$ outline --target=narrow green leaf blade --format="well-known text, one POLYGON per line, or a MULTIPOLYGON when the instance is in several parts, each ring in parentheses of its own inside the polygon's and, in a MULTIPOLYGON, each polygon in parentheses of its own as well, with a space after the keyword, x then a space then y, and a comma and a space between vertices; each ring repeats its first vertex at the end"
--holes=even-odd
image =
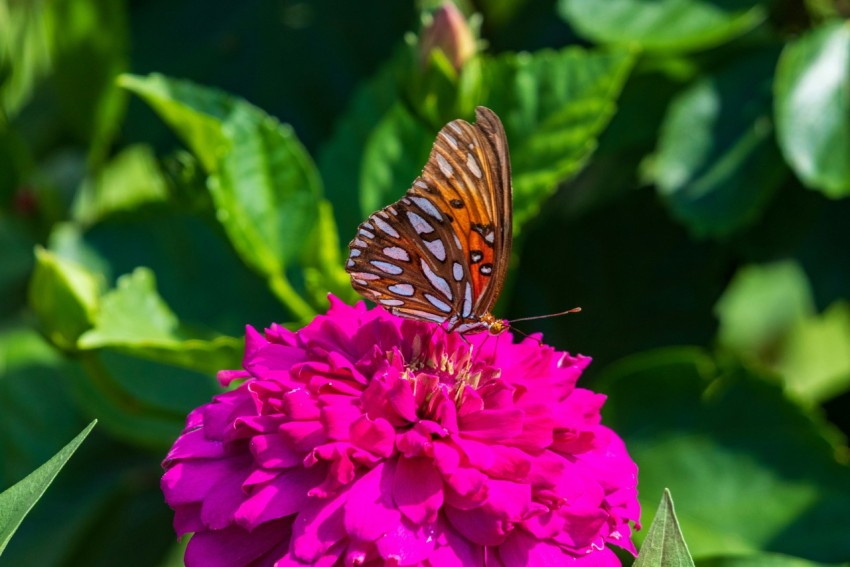
POLYGON ((694 563, 677 520, 671 495, 669 489, 665 488, 657 511, 654 519, 641 546, 638 557, 633 567, 693 567, 694 563))
POLYGON ((12 536, 28 513, 38 501, 64 466, 93 428, 97 421, 94 420, 84 430, 48 461, 19 482, 0 494, 0 555, 2 553, 12 536))
POLYGON ((850 136, 850 93, 847 86, 850 81, 850 24, 842 20, 827 24, 810 31, 786 46, 777 67, 775 83, 775 111, 779 145, 787 161, 802 181, 811 188, 817 189, 833 199, 850 195, 850 136))

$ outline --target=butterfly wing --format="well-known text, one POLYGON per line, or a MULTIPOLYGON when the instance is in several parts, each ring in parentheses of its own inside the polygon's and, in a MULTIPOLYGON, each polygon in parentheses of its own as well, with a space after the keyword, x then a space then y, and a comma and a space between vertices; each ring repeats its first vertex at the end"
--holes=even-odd
POLYGON ((512 221, 512 198, 507 140, 500 119, 489 109, 477 107, 475 125, 456 119, 440 130, 422 174, 401 200, 373 214, 359 227, 357 236, 351 243, 347 267, 355 289, 398 315, 449 324, 449 329, 470 332, 487 328, 480 318, 489 313, 502 288, 510 256, 512 221))

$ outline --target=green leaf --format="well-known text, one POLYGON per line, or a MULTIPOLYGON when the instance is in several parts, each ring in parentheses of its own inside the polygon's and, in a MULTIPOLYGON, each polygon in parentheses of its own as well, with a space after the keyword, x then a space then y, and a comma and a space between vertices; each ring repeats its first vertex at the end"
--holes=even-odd
POLYGON ((209 174, 208 185, 218 216, 232 244, 246 263, 267 278, 272 289, 297 317, 308 320, 315 312, 295 291, 285 277, 285 269, 298 263, 316 223, 322 189, 318 173, 311 159, 290 128, 245 101, 231 97, 219 91, 157 75, 142 77, 123 75, 120 84, 145 99, 190 147, 209 174))
POLYGON ((64 350, 74 350, 79 336, 91 327, 98 307, 102 282, 86 269, 75 263, 64 259, 45 249, 39 247, 35 249, 36 265, 30 284, 29 293, 29 303, 37 315, 47 337, 55 344, 64 350))
POLYGON ((3 552, 12 536, 28 513, 38 501, 79 446, 85 439, 98 421, 94 420, 87 427, 52 458, 21 481, 0 494, 0 555, 3 552))
POLYGON ((138 268, 131 274, 119 278, 115 289, 103 295, 99 311, 94 318, 94 326, 79 338, 78 347, 84 350, 112 347, 126 353, 166 364, 176 365, 206 373, 214 373, 219 370, 238 366, 242 355, 242 341, 231 337, 219 336, 203 341, 181 327, 178 318, 158 294, 153 273, 146 268, 138 268))
MULTIPOLYGON (((841 561, 850 556, 850 541, 840 520, 850 508, 850 469, 836 460, 840 450, 838 434, 818 414, 810 413, 786 398, 781 389, 764 378, 736 365, 719 369, 713 359, 698 349, 673 348, 639 354, 607 369, 601 380, 608 397, 602 421, 622 436, 640 471, 640 495, 655 495, 668 486, 677 496, 677 516, 693 557, 772 551, 825 562, 841 561)), ((651 510, 656 503, 641 500, 643 510, 651 510)))
POLYGON ((698 237, 720 237, 725 236, 751 223, 759 217, 766 203, 786 176, 786 169, 776 166, 781 160, 773 138, 773 125, 771 119, 771 84, 777 53, 773 50, 765 50, 742 58, 714 74, 705 76, 684 91, 672 102, 663 125, 651 173, 662 197, 675 215, 698 237))
POLYGON ((90 142, 89 155, 96 164, 103 156, 120 124, 127 96, 114 86, 114 77, 127 67, 127 27, 124 2, 111 0, 81 0, 73 2, 18 2, 4 3, 0 24, 0 109, 9 117, 16 117, 31 100, 37 108, 39 135, 57 137, 61 135, 90 142))
POLYGON ((814 312, 814 302, 805 271, 794 261, 784 261, 763 265, 748 265, 739 269, 715 306, 715 313, 719 320, 718 340, 722 345, 736 352, 765 360, 775 353, 784 336, 792 326, 814 312))
POLYGON ((809 561, 798 557, 771 553, 756 553, 758 554, 715 557, 703 559, 696 562, 696 567, 831 567, 846 567, 850 564, 846 563, 839 564, 831 563, 829 564, 809 561))
POLYGON ((777 369, 782 375, 786 387, 794 397, 812 405, 825 401, 850 390, 850 306, 845 302, 837 302, 829 307, 822 315, 796 321, 787 334, 777 364, 777 369))
POLYGON ((370 213, 383 207, 400 198, 402 194, 410 188, 415 178, 421 173, 433 144, 435 132, 430 130, 407 110, 406 106, 399 102, 389 109, 380 121, 374 127, 363 151, 363 161, 360 182, 360 210, 370 213))
POLYGON ((76 197, 73 208, 73 215, 76 220, 84 224, 90 224, 116 213, 130 211, 147 204, 167 201, 168 193, 166 184, 155 157, 150 147, 145 145, 135 145, 126 148, 109 162, 94 176, 86 179, 76 197))
POLYGON ((642 0, 608 0, 603 9, 593 0, 559 0, 558 7, 560 15, 576 28, 579 33, 597 42, 619 45, 635 45, 647 50, 684 51, 703 49, 719 45, 752 29, 766 18, 766 10, 758 0, 732 0, 721 3, 709 0, 660 0, 649 2, 642 0))
POLYGON ((545 50, 533 53, 507 54, 483 61, 484 83, 492 86, 484 102, 503 119, 510 147, 514 193, 514 210, 515 226, 520 227, 537 213, 545 200, 554 193, 558 185, 576 173, 596 146, 596 140, 614 113, 616 100, 635 59, 629 52, 605 52, 568 48, 560 51, 545 50))
POLYGON ((675 514, 673 502, 669 490, 665 488, 657 512, 641 546, 639 555, 633 567, 685 567, 694 565, 675 514))
POLYGON ((81 368, 68 373, 69 385, 78 405, 91 415, 96 415, 102 428, 113 437, 133 446, 154 450, 158 452, 166 451, 185 426, 185 416, 193 409, 209 401, 211 397, 221 391, 207 375, 106 349, 83 351, 79 357, 81 368))
MULTIPOLYGON (((401 101, 398 89, 399 76, 406 58, 403 50, 396 50, 385 64, 367 81, 356 90, 347 109, 337 121, 333 135, 320 149, 317 159, 328 197, 333 204, 339 230, 344 242, 353 237, 359 223, 376 208, 369 208, 386 190, 387 180, 371 180, 375 174, 364 171, 370 167, 377 169, 381 167, 381 160, 387 157, 379 154, 374 158, 365 159, 368 147, 374 153, 386 145, 392 151, 392 144, 371 141, 376 135, 373 131, 395 107, 401 101)), ((407 179, 393 179, 391 195, 399 195, 413 180, 414 176, 407 179)), ((414 150, 408 150, 408 156, 419 151, 419 146, 414 150)), ((420 172, 424 162, 424 157, 416 172, 420 172)), ((382 207, 386 202, 380 201, 382 207)))
POLYGON ((850 132, 850 96, 847 85, 850 80, 850 24, 840 19, 808 32, 786 46, 779 61, 775 82, 775 112, 779 145, 787 161, 801 180, 812 189, 817 189, 833 199, 850 195, 850 132))

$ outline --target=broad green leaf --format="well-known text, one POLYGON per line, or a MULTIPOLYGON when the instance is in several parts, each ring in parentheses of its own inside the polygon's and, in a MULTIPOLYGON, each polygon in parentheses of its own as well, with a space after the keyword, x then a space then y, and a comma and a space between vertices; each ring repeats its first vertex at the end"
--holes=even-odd
POLYGON ((15 117, 34 97, 40 119, 37 129, 58 131, 49 133, 54 136, 70 134, 74 138, 92 142, 88 153, 95 163, 101 159, 120 123, 127 96, 114 86, 114 78, 127 67, 127 28, 124 2, 111 0, 80 0, 72 2, 7 2, 0 6, 0 77, 6 76, 6 81, 0 81, 0 108, 7 117, 15 117))
POLYGON ((767 15, 765 7, 757 0, 733 0, 722 2, 707 0, 608 0, 603 6, 593 0, 558 0, 559 13, 584 36, 597 42, 620 45, 634 45, 648 50, 671 51, 689 51, 707 48, 722 44, 750 30, 763 21, 767 15))
POLYGON ((808 32, 786 46, 779 61, 775 82, 775 112, 779 145, 787 161, 800 179, 809 187, 821 191, 829 197, 838 198, 850 195, 850 128, 850 90, 846 87, 850 81, 850 23, 840 20, 823 25, 808 32))
POLYGON ((94 319, 94 326, 79 338, 78 348, 87 350, 110 347, 131 355, 149 359, 160 363, 177 365, 201 372, 212 373, 239 365, 242 352, 242 341, 231 337, 219 336, 204 341, 181 327, 178 318, 158 294, 153 273, 145 268, 139 268, 132 273, 119 278, 115 289, 108 292, 101 298, 100 308, 94 319))
POLYGON ((73 350, 79 336, 91 327, 99 304, 99 296, 103 282, 87 270, 74 262, 66 260, 40 247, 35 250, 36 264, 29 290, 29 304, 35 312, 46 335, 51 341, 62 349, 73 350))
POLYGON ((840 520, 850 505, 850 469, 836 460, 839 436, 819 415, 810 413, 787 399, 777 385, 740 367, 718 368, 713 359, 698 349, 673 348, 639 354, 607 369, 601 380, 608 397, 602 421, 622 436, 640 471, 640 491, 644 513, 650 513, 656 502, 645 500, 667 487, 676 495, 678 519, 693 557, 768 551, 800 556, 814 561, 833 562, 850 558, 850 541, 840 520))
POLYGON ((662 128, 656 156, 652 162, 651 175, 668 207, 698 237, 724 237, 759 218, 766 203, 786 176, 787 170, 781 166, 781 158, 774 143, 771 116, 771 84, 777 53, 773 50, 766 50, 740 59, 715 74, 706 75, 684 91, 672 102, 662 128))
POLYGON ((698 560, 696 562, 696 567, 848 567, 849 563, 822 563, 810 561, 797 557, 772 553, 755 553, 757 554, 715 557, 698 560))
POLYGON ((421 173, 433 144, 436 131, 429 130, 422 122, 412 115, 402 103, 396 103, 374 127, 363 151, 363 160, 360 182, 360 210, 370 212, 380 209, 398 199, 411 187, 414 179, 421 173))
POLYGON ((658 509, 641 546, 638 558, 634 563, 634 567, 693 567, 694 563, 691 557, 676 516, 672 499, 669 490, 665 489, 658 509))
POLYGON ((510 148, 514 193, 514 210, 515 226, 519 227, 537 213, 545 200, 554 193, 558 185, 576 173, 596 146, 597 138, 615 111, 615 102, 632 66, 633 56, 627 52, 601 52, 570 48, 559 51, 541 51, 533 53, 507 54, 483 61, 484 84, 491 86, 484 103, 498 113, 505 126, 510 148))
POLYGON ((209 174, 208 185, 219 219, 235 248, 246 263, 267 278, 272 289, 296 316, 303 319, 310 318, 314 312, 297 293, 285 277, 285 270, 298 262, 316 222, 322 189, 318 173, 311 159, 290 128, 246 102, 213 89, 156 75, 141 77, 123 75, 121 85, 145 99, 191 148, 209 174))
POLYGON ((94 176, 86 179, 76 197, 73 208, 73 215, 76 220, 84 224, 91 224, 115 213, 130 211, 147 204, 166 201, 168 194, 167 188, 155 157, 150 147, 145 145, 136 145, 126 148, 109 162, 94 176))
POLYGON ((336 225, 333 218, 333 211, 329 202, 323 200, 320 204, 319 218, 316 229, 313 234, 315 239, 314 244, 308 247, 304 260, 304 272, 305 286, 312 295, 313 304, 320 306, 327 304, 327 294, 331 293, 347 302, 354 302, 359 297, 351 286, 350 277, 343 267, 345 260, 341 258, 339 241, 336 225))
POLYGON ((87 427, 52 458, 25 478, 0 494, 0 555, 3 552, 12 536, 25 517, 38 501, 79 446, 85 439, 95 425, 96 420, 90 423, 87 427))
POLYGON ((781 374, 786 387, 793 396, 810 404, 823 402, 850 390, 850 306, 843 301, 832 305, 821 315, 796 321, 787 334, 777 364, 777 369, 781 374))
POLYGON ((750 265, 740 268, 716 304, 715 312, 719 320, 718 338, 721 344, 741 354, 752 355, 762 359, 775 352, 780 342, 792 326, 814 312, 814 302, 806 274, 798 264, 791 260, 764 265, 750 265))
POLYGON ((82 368, 69 374, 69 385, 80 407, 89 414, 97 416, 101 426, 111 436, 129 445, 162 452, 168 449, 185 425, 185 416, 193 409, 207 402, 218 390, 209 376, 167 364, 147 360, 107 349, 83 351, 78 358, 82 368))
MULTIPOLYGON (((317 159, 328 198, 333 204, 338 227, 343 241, 347 242, 354 234, 359 223, 376 209, 372 204, 379 201, 381 195, 388 190, 393 195, 399 195, 412 183, 413 177, 388 180, 380 178, 383 160, 400 159, 397 155, 382 155, 381 151, 394 151, 393 144, 374 141, 379 135, 374 131, 382 121, 392 120, 386 117, 400 101, 398 82, 407 58, 403 50, 396 50, 385 64, 367 81, 356 90, 347 109, 337 121, 333 135, 320 149, 317 159), (369 147, 373 157, 366 159, 366 154, 369 147), (371 167, 375 173, 366 172, 371 167)), ((421 152, 420 143, 409 154, 421 152)), ((424 162, 423 158, 416 173, 420 172, 424 162)), ((386 202, 380 200, 380 206, 385 206, 386 202)))

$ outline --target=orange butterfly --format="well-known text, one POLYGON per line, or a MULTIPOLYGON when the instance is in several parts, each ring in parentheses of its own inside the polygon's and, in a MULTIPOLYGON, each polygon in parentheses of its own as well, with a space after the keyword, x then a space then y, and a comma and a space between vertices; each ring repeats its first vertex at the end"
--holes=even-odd
POLYGON ((509 327, 508 321, 496 319, 490 312, 502 289, 510 257, 512 238, 512 192, 507 139, 500 119, 489 108, 477 107, 475 124, 455 119, 440 130, 423 171, 402 199, 370 216, 359 228, 356 236, 349 245, 350 251, 347 267, 354 289, 396 315, 445 324, 448 331, 471 333, 487 330, 496 335, 509 327))

